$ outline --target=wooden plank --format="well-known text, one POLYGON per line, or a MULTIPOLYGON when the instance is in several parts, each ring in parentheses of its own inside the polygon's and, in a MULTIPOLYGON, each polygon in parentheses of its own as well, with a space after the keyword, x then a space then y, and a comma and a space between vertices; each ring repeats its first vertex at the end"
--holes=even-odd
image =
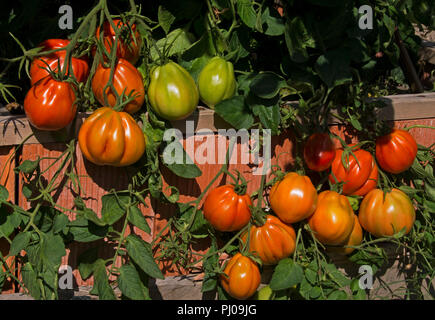
MULTIPOLYGON (((69 141, 77 136, 78 131, 84 119, 90 115, 90 113, 79 113, 74 123, 59 132, 41 131, 32 127, 24 115, 16 116, 5 116, 0 115, 0 146, 13 145, 18 145, 27 137, 33 133, 33 137, 26 141, 26 144, 61 142, 69 141)), ((376 116, 384 120, 405 120, 435 118, 435 93, 423 93, 421 94, 409 94, 405 95, 389 96, 373 99, 382 101, 386 103, 386 107, 381 109, 376 116)), ((194 132, 204 129, 209 129, 215 132, 219 129, 227 129, 231 126, 218 116, 213 110, 199 106, 191 116, 184 120, 176 121, 172 122, 174 128, 179 129, 182 133, 186 133, 186 121, 193 121, 194 125, 194 132)), ((338 123, 336 119, 331 119, 329 123, 334 124, 338 123)))

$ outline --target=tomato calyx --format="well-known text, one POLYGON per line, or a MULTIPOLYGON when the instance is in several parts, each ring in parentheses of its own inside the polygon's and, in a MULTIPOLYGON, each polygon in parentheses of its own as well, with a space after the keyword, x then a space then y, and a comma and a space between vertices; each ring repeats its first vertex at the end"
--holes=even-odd
POLYGON ((245 195, 247 191, 247 183, 246 179, 242 176, 240 172, 236 170, 237 175, 237 179, 231 174, 228 171, 227 173, 234 181, 235 182, 231 184, 232 186, 233 184, 235 193, 239 195, 245 195))

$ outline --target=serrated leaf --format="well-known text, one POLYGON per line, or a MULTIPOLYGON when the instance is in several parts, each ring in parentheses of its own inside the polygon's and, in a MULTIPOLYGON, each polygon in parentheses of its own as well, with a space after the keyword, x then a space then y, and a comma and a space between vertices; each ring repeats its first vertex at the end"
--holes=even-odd
POLYGON ((115 296, 114 292, 109 283, 105 265, 104 261, 102 259, 98 259, 95 263, 94 276, 94 282, 95 282, 94 286, 96 286, 98 291, 98 295, 100 300, 116 300, 116 296, 115 296))
POLYGON ((108 226, 103 226, 105 227, 98 226, 92 222, 84 218, 77 218, 76 220, 69 222, 68 227, 69 227, 69 231, 73 236, 75 241, 82 242, 90 242, 101 239, 107 235, 108 226))
POLYGON ((282 290, 290 288, 300 283, 304 277, 304 273, 302 269, 298 264, 294 263, 292 259, 287 258, 280 261, 276 267, 272 276, 270 283, 270 287, 274 290, 282 290))
POLYGON ((25 160, 18 166, 14 168, 14 171, 17 173, 21 172, 26 174, 30 174, 34 172, 39 166, 40 159, 38 155, 38 158, 35 160, 25 160))
POLYGON ((126 208, 129 204, 130 196, 126 194, 118 193, 120 194, 107 194, 102 197, 102 208, 101 212, 102 218, 101 220, 108 225, 112 225, 118 221, 126 212, 126 208))
POLYGON ((7 201, 9 197, 9 193, 7 189, 2 185, 0 185, 0 201, 7 201))
POLYGON ((134 207, 130 207, 130 213, 129 211, 128 221, 134 225, 135 226, 149 234, 151 233, 151 230, 144 216, 137 206, 132 206, 134 207))
POLYGON ((41 293, 39 283, 38 285, 37 275, 32 266, 28 261, 21 269, 21 274, 22 280, 26 288, 29 292, 32 297, 36 300, 40 300, 41 298, 41 293))
POLYGON ((15 256, 20 253, 21 250, 25 249, 25 248, 28 244, 31 238, 31 232, 19 232, 12 241, 9 254, 11 256, 15 256))
POLYGON ((128 235, 126 239, 126 248, 128 253, 131 258, 145 273, 154 278, 164 279, 164 277, 153 257, 152 251, 150 245, 141 239, 134 235, 128 235))
POLYGON ((172 24, 175 20, 175 16, 169 11, 164 8, 164 7, 160 5, 158 8, 158 21, 161 27, 162 27, 166 34, 168 34, 169 31, 172 24))
POLYGON ((248 129, 254 124, 254 119, 249 109, 245 104, 244 97, 242 96, 236 96, 222 101, 215 106, 215 112, 223 119, 231 125, 236 129, 248 129))
POLYGON ((89 278, 92 274, 94 271, 95 266, 94 265, 95 263, 98 259, 98 247, 94 247, 87 250, 81 254, 78 258, 78 269, 80 273, 81 278, 85 280, 89 278))
POLYGON ((141 280, 139 274, 136 270, 132 265, 123 265, 120 269, 120 274, 118 278, 118 285, 123 295, 133 300, 147 300, 148 298, 146 293, 145 293, 141 284, 141 280))

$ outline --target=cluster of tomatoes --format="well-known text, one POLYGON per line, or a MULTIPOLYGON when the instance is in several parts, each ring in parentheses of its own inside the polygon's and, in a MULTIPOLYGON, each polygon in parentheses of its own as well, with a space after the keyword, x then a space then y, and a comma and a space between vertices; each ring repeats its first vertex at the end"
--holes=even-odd
MULTIPOLYGON (((83 154, 88 160, 98 165, 127 166, 137 162, 144 154, 146 143, 144 134, 132 116, 141 109, 145 101, 145 90, 143 77, 135 66, 140 56, 142 39, 134 24, 129 26, 119 19, 114 19, 113 23, 118 29, 120 36, 116 34, 111 24, 107 21, 97 28, 95 36, 96 42, 100 41, 101 33, 105 52, 103 60, 110 60, 112 49, 116 45, 116 61, 113 67, 108 63, 99 63, 92 75, 91 87, 94 96, 102 106, 86 119, 80 129, 78 137, 80 147, 83 154)), ((32 62, 30 73, 32 87, 27 94, 24 103, 24 109, 30 123, 39 130, 57 131, 69 125, 77 114, 76 86, 87 81, 90 74, 88 57, 79 58, 73 57, 66 63, 68 40, 58 39, 48 39, 40 45, 44 51, 55 51, 32 62), (63 71, 64 65, 71 69, 63 71)), ((150 69, 150 80, 147 90, 148 100, 153 110, 162 118, 168 120, 182 120, 189 116, 196 108, 200 99, 211 108, 221 101, 234 95, 236 87, 233 65, 220 57, 214 57, 204 66, 199 75, 197 84, 190 74, 180 65, 169 60, 150 69)), ((97 46, 93 46, 91 52, 95 57, 97 46)))
MULTIPOLYGON (((253 224, 248 232, 242 233, 241 240, 246 243, 249 235, 249 252, 261 260, 263 265, 273 265, 294 253, 296 244, 296 234, 292 224, 305 221, 318 241, 326 246, 331 251, 343 254, 349 254, 355 249, 349 246, 358 246, 363 241, 363 229, 376 237, 391 236, 403 230, 409 234, 415 220, 415 210, 409 197, 399 189, 383 190, 377 188, 379 172, 377 165, 386 172, 397 174, 409 169, 417 155, 417 144, 413 137, 405 130, 394 129, 390 134, 380 137, 376 141, 376 160, 371 153, 355 146, 351 150, 336 149, 329 135, 325 133, 315 133, 305 142, 304 157, 307 167, 316 172, 330 170, 329 179, 332 185, 342 184, 342 191, 326 190, 318 193, 309 177, 293 172, 288 173, 273 185, 268 195, 270 207, 276 215, 268 214, 263 225, 253 224), (354 211, 347 196, 363 196, 357 216, 354 211), (343 158, 343 152, 350 152, 347 156, 343 158)), ((224 185, 214 189, 208 194, 203 206, 204 216, 217 231, 237 231, 246 226, 251 219, 252 202, 248 194, 238 194, 233 185, 224 185)), ((239 252, 230 259, 221 278, 222 287, 235 299, 246 299, 254 294, 260 283, 260 273, 257 263, 249 257, 239 252)))

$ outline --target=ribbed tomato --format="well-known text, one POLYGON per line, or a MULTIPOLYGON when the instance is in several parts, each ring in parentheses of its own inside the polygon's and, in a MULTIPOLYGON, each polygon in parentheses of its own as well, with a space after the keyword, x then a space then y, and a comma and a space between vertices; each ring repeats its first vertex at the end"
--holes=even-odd
POLYGON ((332 172, 329 177, 330 183, 344 182, 343 189, 343 194, 348 195, 354 195, 363 196, 376 187, 378 176, 378 170, 374 158, 369 152, 362 149, 353 150, 355 157, 349 153, 348 166, 346 169, 343 165, 342 160, 343 149, 338 149, 331 167, 332 172))
POLYGON ((363 229, 364 229, 376 237, 391 236, 405 228, 406 228, 406 234, 409 233, 415 221, 415 210, 411 201, 405 193, 398 189, 393 189, 389 192, 386 192, 385 197, 382 189, 374 189, 364 197, 360 205, 359 212, 359 221, 363 229))
POLYGON ((244 227, 249 221, 251 217, 251 211, 249 207, 253 205, 249 195, 245 194, 241 195, 237 194, 233 185, 223 185, 212 190, 207 196, 204 202, 203 211, 204 216, 216 230, 223 231, 237 231, 244 227))
MULTIPOLYGON (((293 253, 295 249, 296 234, 292 226, 284 223, 276 217, 272 215, 267 215, 265 224, 258 227, 254 225, 251 227, 249 237, 249 249, 252 253, 260 258, 265 265, 272 265, 277 263, 282 259, 287 257, 293 253)), ((244 233, 242 236, 242 240, 246 243, 248 237, 248 233, 244 233)))
POLYGON ((379 165, 385 171, 395 174, 400 173, 409 169, 413 163, 416 157, 418 148, 416 141, 410 133, 404 130, 394 129, 391 133, 378 138, 376 141, 376 158, 379 165))
MULTIPOLYGON (((124 91, 126 96, 131 94, 136 95, 136 98, 126 105, 123 110, 131 114, 138 111, 143 105, 145 98, 145 91, 142 77, 138 70, 129 62, 127 60, 120 58, 116 63, 113 76, 112 83, 118 95, 121 95, 124 91)), ((109 82, 111 69, 100 64, 96 70, 92 82, 92 89, 96 98, 102 105, 107 106, 104 100, 103 90, 107 83, 109 82)), ((112 107, 116 105, 116 97, 110 87, 106 87, 106 91, 108 105, 112 107)))
POLYGON ((96 110, 90 117, 85 120, 80 129, 78 139, 81 150, 85 158, 98 165, 109 165, 118 167, 131 165, 139 160, 145 152, 145 140, 144 135, 141 129, 134 120, 131 115, 125 112, 118 112, 108 107, 103 107, 96 110))
POLYGON ((336 253, 341 254, 347 255, 351 253, 355 250, 355 248, 345 247, 343 246, 356 246, 361 244, 363 239, 363 232, 360 224, 357 215, 354 215, 354 226, 350 235, 347 240, 338 247, 328 247, 328 251, 336 253))
POLYGON ((55 80, 51 76, 47 76, 39 81, 34 85, 30 89, 27 93, 23 104, 26 115, 32 125, 38 129, 43 130, 54 131, 62 129, 72 122, 76 115, 77 107, 75 103, 76 97, 73 89, 69 83, 55 80))
MULTIPOLYGON (((47 70, 48 66, 53 71, 58 71, 60 66, 61 70, 63 68, 66 55, 66 50, 60 50, 47 55, 35 58, 32 62, 29 70, 31 86, 41 79, 49 75, 47 70)), ((87 61, 84 59, 72 57, 71 59, 72 71, 78 82, 85 82, 89 74, 89 67, 87 61)), ((70 41, 62 39, 47 39, 38 46, 43 47, 42 51, 48 51, 66 47, 70 41)))
POLYGON ((240 300, 245 300, 252 296, 256 291, 259 285, 260 285, 261 277, 259 269, 256 263, 251 259, 239 253, 235 254, 227 264, 224 270, 225 275, 221 275, 221 285, 228 294, 234 298, 240 300))
POLYGON ((320 193, 318 197, 317 207, 313 215, 308 219, 308 223, 316 238, 322 243, 326 245, 341 245, 349 238, 354 226, 354 212, 346 196, 338 194, 337 192, 328 190, 320 193))
POLYGON ((315 211, 317 200, 317 192, 309 177, 300 175, 294 172, 289 172, 282 180, 275 183, 272 187, 269 194, 269 201, 272 209, 283 222, 290 223, 298 222, 307 218, 315 211))
MULTIPOLYGON (((120 19, 113 19, 113 24, 117 27, 121 34, 121 38, 118 39, 116 56, 119 58, 123 58, 125 59, 134 65, 138 60, 140 54, 140 50, 142 45, 142 39, 137 29, 136 24, 133 24, 130 26, 126 24, 120 19)), ((102 30, 104 34, 104 45, 109 54, 111 53, 111 50, 115 42, 116 35, 115 31, 111 25, 109 21, 105 21, 102 26, 102 30)), ((96 38, 99 39, 101 34, 100 27, 97 27, 96 34, 96 38)), ((95 54, 95 51, 92 53, 95 54)))
POLYGON ((308 139, 305 143, 304 150, 304 158, 307 165, 309 169, 319 172, 328 169, 331 165, 334 159, 336 153, 334 145, 328 133, 313 133, 308 139))

